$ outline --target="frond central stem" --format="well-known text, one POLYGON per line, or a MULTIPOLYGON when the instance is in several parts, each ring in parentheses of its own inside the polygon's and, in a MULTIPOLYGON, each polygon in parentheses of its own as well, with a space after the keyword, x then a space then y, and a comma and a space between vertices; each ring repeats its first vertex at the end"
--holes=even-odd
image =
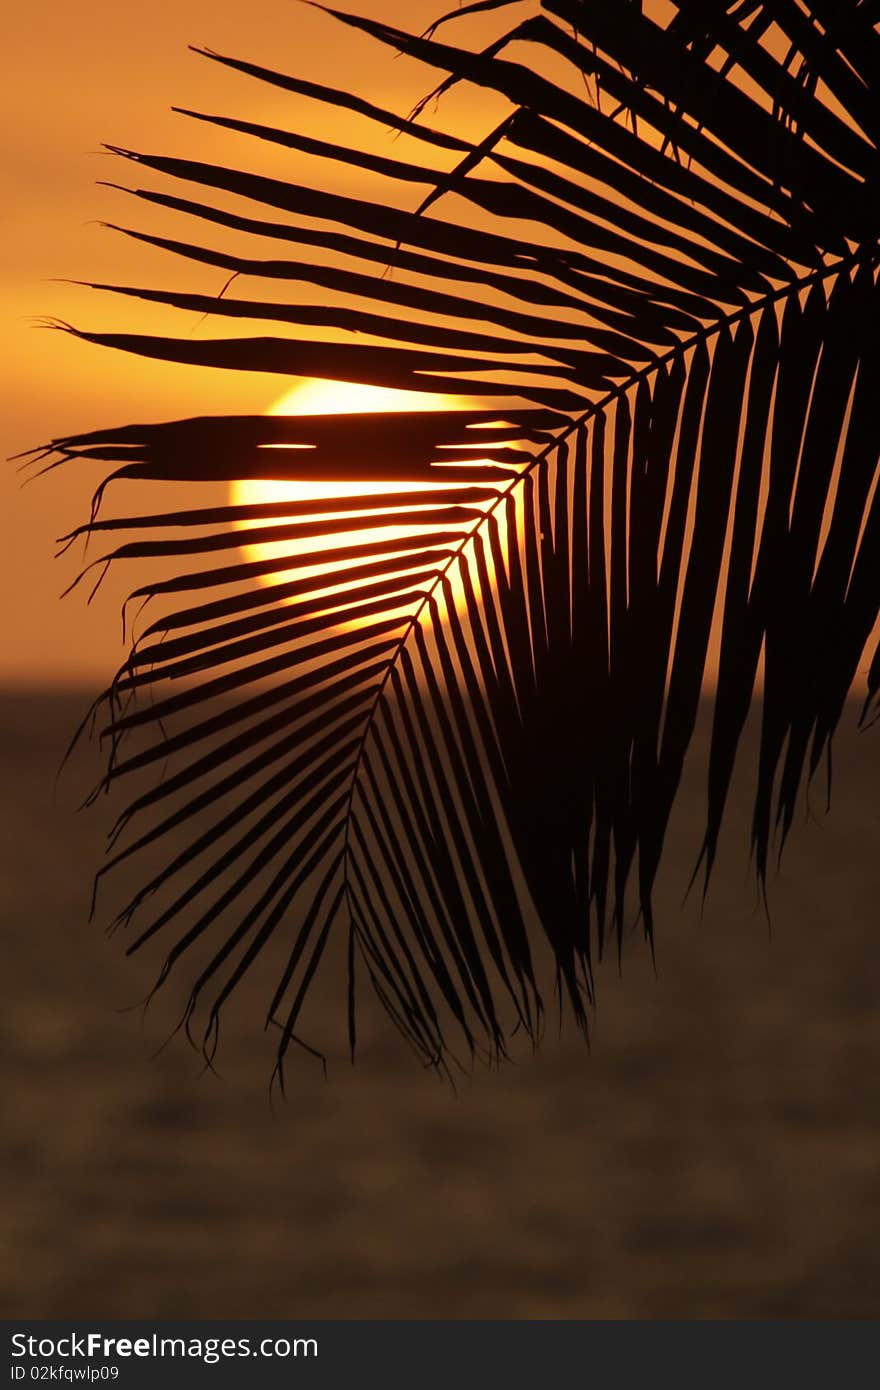
POLYGON ((708 342, 717 334, 793 295, 797 295, 814 284, 851 269, 863 261, 870 263, 877 258, 877 249, 860 247, 850 255, 840 258, 831 265, 826 264, 762 297, 758 297, 719 320, 705 325, 613 388, 574 419, 530 460, 510 483, 501 490, 495 500, 467 532, 429 586, 405 625, 404 630, 380 680, 366 715, 353 767, 344 816, 345 829, 342 853, 343 889, 349 912, 350 930, 353 924, 351 885, 349 877, 349 849, 353 807, 365 750, 378 708, 401 651, 420 621, 422 614, 453 565, 460 562, 464 549, 486 521, 526 477, 579 429, 650 376, 700 344, 708 342))

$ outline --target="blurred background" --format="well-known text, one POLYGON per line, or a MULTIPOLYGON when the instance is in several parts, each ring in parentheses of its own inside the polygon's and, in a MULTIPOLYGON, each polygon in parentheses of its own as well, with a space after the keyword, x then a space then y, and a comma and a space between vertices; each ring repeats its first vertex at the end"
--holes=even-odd
MULTIPOLYGON (((87 921, 92 874, 101 856, 107 813, 73 809, 101 770, 98 749, 85 747, 59 780, 60 759, 81 716, 123 656, 118 602, 138 576, 118 576, 87 606, 80 590, 59 602, 83 556, 52 560, 55 538, 86 517, 96 477, 65 468, 22 489, 11 464, 3 473, 4 642, 0 645, 0 752, 3 766, 2 925, 8 991, 0 1017, 3 1104, 0 1303, 4 1316, 640 1317, 876 1316, 880 1271, 880 1025, 878 1019, 877 734, 857 734, 855 706, 847 711, 835 749, 834 806, 826 819, 823 787, 813 790, 771 890, 771 924, 759 904, 748 860, 748 771, 756 740, 751 730, 718 870, 702 914, 698 894, 681 903, 700 841, 706 762, 705 730, 695 745, 659 891, 656 971, 638 931, 601 967, 591 1047, 550 1019, 540 1054, 521 1046, 501 1072, 461 1076, 455 1092, 421 1068, 364 995, 357 1067, 336 1047, 327 1075, 305 1054, 291 1062, 286 1101, 268 1094, 276 1040, 260 1030, 266 995, 257 977, 246 984, 227 1019, 215 1077, 175 1029, 186 995, 173 977, 142 1015, 156 962, 124 959, 124 944, 87 921)), ((51 276, 190 285, 194 275, 96 225, 96 220, 137 222, 137 211, 95 179, 137 181, 99 148, 101 141, 210 158, 221 136, 169 113, 170 102, 281 124, 295 118, 286 99, 186 53, 192 42, 358 89, 405 110, 431 85, 423 70, 361 45, 313 9, 272 0, 242 9, 190 0, 142 19, 106 0, 72 9, 57 0, 6 17, 5 186, 10 190, 1 277, 5 456, 80 428, 212 411, 268 409, 286 384, 134 360, 32 326, 45 313, 87 328, 152 330, 163 311, 94 295, 51 276)), ((435 16, 435 4, 383 0, 382 15, 416 29, 435 16)), ((336 1017, 339 976, 330 971, 315 1005, 336 1017)), ((452 112, 451 123, 483 118, 477 107, 452 112)))

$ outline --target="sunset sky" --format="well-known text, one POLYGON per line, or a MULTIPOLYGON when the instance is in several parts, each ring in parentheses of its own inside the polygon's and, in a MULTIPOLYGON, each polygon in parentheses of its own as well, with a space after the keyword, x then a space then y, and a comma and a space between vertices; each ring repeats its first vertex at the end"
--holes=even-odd
MULTIPOLYGON (((221 132, 171 112, 172 104, 330 135, 353 134, 350 122, 330 132, 326 108, 231 72, 188 51, 191 43, 368 95, 393 109, 406 110, 433 85, 428 69, 395 56, 296 0, 258 0, 247 6, 192 0, 144 13, 104 0, 74 7, 59 0, 39 0, 29 7, 15 7, 5 19, 4 124, 13 135, 6 148, 5 252, 1 265, 4 457, 61 434, 118 424, 227 411, 256 412, 269 408, 294 381, 145 361, 84 344, 36 325, 49 317, 97 330, 190 332, 184 315, 53 281, 53 277, 220 291, 223 273, 182 264, 97 225, 105 220, 146 229, 152 211, 96 181, 164 186, 100 149, 103 142, 167 154, 240 162, 276 174, 293 173, 305 157, 221 132)), ((115 576, 88 609, 82 590, 58 601, 79 568, 80 551, 54 561, 55 539, 86 518, 92 489, 101 477, 71 466, 22 488, 12 463, 3 472, 5 639, 0 652, 0 684, 100 686, 123 657, 118 602, 134 581, 130 574, 115 576)), ((384 0, 381 16, 404 27, 422 28, 443 10, 434 0, 384 0)), ((444 106, 444 120, 453 129, 476 111, 467 95, 444 106)), ((354 189, 356 176, 328 163, 325 187, 354 189)), ((194 332, 217 337, 222 324, 191 326, 194 332)))
MULTIPOLYGON (((145 152, 192 157, 318 183, 326 189, 363 193, 377 184, 358 170, 269 145, 174 113, 171 105, 293 129, 355 145, 371 141, 395 156, 431 162, 424 146, 390 135, 350 115, 260 83, 189 52, 189 43, 362 94, 405 114, 437 81, 436 73, 369 40, 299 0, 257 0, 249 5, 192 0, 157 7, 149 17, 107 0, 73 7, 59 0, 42 0, 10 12, 5 24, 6 79, 3 90, 5 129, 13 134, 6 151, 5 253, 0 264, 0 345, 5 393, 3 456, 9 456, 63 434, 130 423, 226 412, 253 413, 271 409, 296 379, 163 364, 95 347, 37 325, 49 317, 87 329, 218 336, 252 332, 249 323, 202 318, 65 283, 77 279, 218 294, 226 272, 185 262, 101 227, 102 221, 186 237, 181 218, 98 184, 100 180, 167 189, 172 182, 101 150, 102 141, 145 152)), ((108 680, 125 654, 119 617, 120 600, 146 575, 118 569, 87 609, 85 588, 59 600, 81 567, 81 548, 54 561, 55 539, 87 519, 91 493, 105 471, 68 465, 22 489, 14 464, 3 472, 5 640, 0 651, 0 685, 98 687, 108 680)), ((472 137, 488 132, 500 114, 487 98, 463 86, 444 99, 439 124, 472 137)), ((352 0, 351 8, 419 32, 447 8, 435 0, 352 0)), ((490 13, 466 22, 467 42, 494 35, 510 17, 490 13)), ((147 511, 193 504, 178 489, 150 489, 147 511)), ((415 206, 423 190, 381 179, 381 194, 415 206)), ((116 503, 124 513, 137 512, 146 494, 130 485, 116 503)))

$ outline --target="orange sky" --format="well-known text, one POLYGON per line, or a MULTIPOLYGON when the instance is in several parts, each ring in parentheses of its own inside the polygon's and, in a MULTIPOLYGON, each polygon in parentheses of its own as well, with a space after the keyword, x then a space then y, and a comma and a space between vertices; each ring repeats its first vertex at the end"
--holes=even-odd
MULTIPOLYGON (((292 381, 151 362, 80 343, 33 326, 44 315, 98 330, 189 331, 180 314, 51 281, 55 276, 169 287, 179 283, 216 293, 223 277, 211 270, 200 281, 192 268, 97 226, 101 219, 145 227, 147 210, 95 180, 132 181, 133 167, 99 150, 102 142, 190 157, 257 161, 266 172, 292 171, 301 157, 216 131, 170 112, 171 104, 300 128, 328 133, 326 109, 236 74, 186 51, 190 42, 337 86, 348 86, 394 109, 406 109, 433 85, 429 70, 383 49, 296 0, 255 0, 247 5, 200 0, 157 6, 146 24, 141 11, 112 0, 91 0, 74 7, 65 0, 38 0, 7 12, 4 19, 5 80, 2 93, 4 130, 14 133, 4 153, 4 255, 0 264, 0 346, 4 399, 3 457, 60 434, 102 426, 202 413, 267 410, 292 381)), ((102 685, 124 655, 118 611, 120 599, 135 582, 132 572, 116 575, 87 610, 83 591, 58 601, 80 566, 77 553, 53 561, 54 540, 86 517, 91 490, 100 476, 69 467, 21 489, 13 465, 5 465, 2 480, 4 640, 0 648, 0 685, 102 685)), ((404 27, 423 27, 445 8, 435 0, 382 0, 381 16, 404 27)), ((339 188, 342 171, 331 164, 323 186, 339 188)), ((460 107, 443 109, 445 118, 468 123, 460 107)), ((374 15, 379 7, 355 0, 350 8, 374 15)))
MULTIPOLYGON (((102 228, 101 219, 178 236, 180 219, 95 184, 100 179, 167 188, 168 183, 100 150, 102 141, 153 152, 226 162, 280 176, 306 176, 327 188, 361 192, 369 176, 188 120, 170 110, 172 104, 343 139, 343 143, 388 139, 376 127, 232 72, 187 51, 191 43, 351 90, 404 113, 437 81, 433 70, 395 55, 298 0, 186 0, 159 6, 144 24, 141 11, 112 0, 88 0, 79 7, 62 0, 37 0, 4 16, 3 128, 12 134, 4 154, 4 255, 0 263, 0 348, 4 394, 2 456, 7 456, 63 433, 203 413, 267 411, 296 380, 152 362, 85 344, 33 325, 47 315, 93 330, 236 335, 235 320, 196 323, 191 316, 57 282, 56 276, 218 293, 226 273, 191 265, 102 228)), ((21 490, 13 464, 2 474, 4 639, 0 647, 0 686, 75 685, 97 689, 107 682, 123 657, 120 602, 147 574, 118 568, 88 609, 85 588, 58 600, 81 566, 81 549, 54 561, 55 539, 87 518, 90 495, 104 470, 67 466, 21 490)), ((441 125, 471 136, 489 131, 503 110, 463 85, 443 101, 441 125)), ((431 0, 349 0, 350 7, 418 32, 455 1, 431 0)), ((123 512, 136 511, 147 490, 149 511, 186 503, 181 491, 128 487, 116 500, 123 512)), ((488 14, 462 27, 466 42, 494 36, 510 17, 488 14)), ((417 186, 398 192, 383 179, 383 191, 414 204, 423 191, 417 186)), ((415 147, 404 139, 385 148, 405 159, 415 147)), ((419 161, 429 162, 423 145, 417 145, 419 161)))

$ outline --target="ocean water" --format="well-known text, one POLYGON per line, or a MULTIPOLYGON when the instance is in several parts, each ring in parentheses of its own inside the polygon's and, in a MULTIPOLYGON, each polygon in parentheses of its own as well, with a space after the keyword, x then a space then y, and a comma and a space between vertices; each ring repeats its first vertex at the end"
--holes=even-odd
MULTIPOLYGON (((328 1076, 305 1054, 292 1062, 286 1101, 268 1096, 275 1041, 261 1029, 266 984, 247 981, 225 1026, 215 1077, 174 1029, 187 992, 173 976, 145 1014, 138 1008, 155 971, 85 918, 105 813, 73 814, 82 766, 55 785, 56 766, 85 699, 36 693, 0 695, 4 1000, 0 1021, 3 1098, 0 1305, 4 1316, 111 1317, 620 1318, 876 1316, 880 1300, 880 846, 878 729, 858 736, 851 710, 836 743, 833 811, 824 817, 824 788, 811 794, 771 889, 772 928, 759 908, 748 862, 748 809, 742 787, 736 792, 715 881, 702 914, 698 897, 680 906, 699 839, 706 747, 700 740, 672 829, 658 900, 657 973, 637 932, 626 942, 620 974, 614 953, 598 972, 598 1003, 589 1051, 574 1030, 551 1023, 537 1056, 522 1046, 511 1065, 462 1077, 455 1092, 417 1064, 378 1009, 363 1001, 358 1064, 333 1056, 328 1076)), ((333 1023, 338 983, 331 975, 315 998, 318 1015, 333 1023)))

